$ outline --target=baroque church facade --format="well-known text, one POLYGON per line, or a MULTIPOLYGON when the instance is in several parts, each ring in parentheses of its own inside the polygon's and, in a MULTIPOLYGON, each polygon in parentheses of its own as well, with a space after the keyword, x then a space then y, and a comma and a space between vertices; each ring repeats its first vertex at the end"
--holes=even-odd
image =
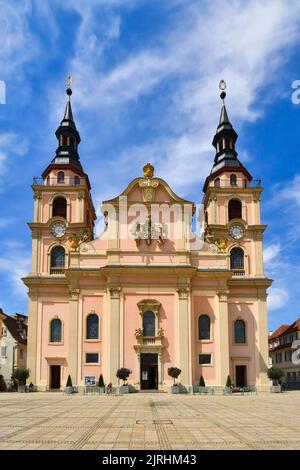
POLYGON ((29 225, 32 235, 32 270, 23 280, 28 288, 29 304, 28 337, 28 367, 31 372, 31 380, 42 390, 64 387, 69 373, 74 386, 94 384, 102 373, 105 383, 118 384, 116 370, 124 366, 132 371, 128 381, 138 389, 168 389, 173 381, 168 375, 168 368, 176 366, 181 369, 180 382, 187 387, 198 384, 202 374, 208 386, 225 386, 229 374, 235 386, 257 385, 258 390, 267 390, 268 342, 266 292, 272 281, 266 278, 263 269, 262 243, 265 226, 260 221, 260 200, 262 189, 260 181, 256 182, 237 157, 236 146, 237 135, 229 120, 224 101, 226 92, 221 93, 222 104, 220 119, 213 141, 215 156, 211 172, 207 177, 203 189, 203 235, 195 235, 191 229, 193 219, 197 216, 194 203, 181 198, 173 192, 168 183, 154 174, 154 167, 149 163, 144 166, 142 175, 132 180, 120 195, 103 203, 102 210, 106 226, 101 236, 94 238, 94 225, 96 218, 88 175, 84 172, 78 153, 80 138, 73 116, 70 98, 73 91, 67 88, 68 99, 64 115, 56 134, 58 146, 54 157, 39 179, 35 179, 32 188, 34 196, 34 218, 29 225))

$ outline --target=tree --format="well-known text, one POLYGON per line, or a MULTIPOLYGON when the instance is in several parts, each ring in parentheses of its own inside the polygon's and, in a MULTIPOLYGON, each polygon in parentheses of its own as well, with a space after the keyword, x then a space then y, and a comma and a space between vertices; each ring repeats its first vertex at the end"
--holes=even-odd
POLYGON ((126 382, 128 378, 131 373, 131 370, 127 368, 121 368, 117 370, 116 376, 121 380, 123 380, 123 385, 126 385, 125 381, 126 382))
POLYGON ((181 369, 180 369, 176 367, 170 367, 172 368, 168 368, 168 375, 174 379, 174 386, 175 384, 175 379, 177 379, 181 373, 181 369))
POLYGON ((278 385, 278 381, 285 375, 283 371, 280 368, 272 367, 268 369, 267 374, 268 378, 272 381, 274 386, 278 385))
POLYGON ((231 387, 232 383, 230 375, 228 375, 226 383, 226 387, 229 388, 231 387))
POLYGON ((28 369, 22 368, 18 368, 14 370, 12 376, 12 380, 17 380, 19 384, 20 385, 26 385, 26 381, 28 378, 30 374, 30 370, 28 369))
POLYGON ((199 382, 199 386, 201 387, 205 387, 205 381, 202 375, 201 376, 199 382))
POLYGON ((67 384, 66 382, 66 387, 72 387, 72 382, 71 377, 72 376, 68 375, 67 384))
POLYGON ((98 385, 98 387, 100 387, 104 388, 105 386, 104 381, 102 373, 99 378, 98 385))

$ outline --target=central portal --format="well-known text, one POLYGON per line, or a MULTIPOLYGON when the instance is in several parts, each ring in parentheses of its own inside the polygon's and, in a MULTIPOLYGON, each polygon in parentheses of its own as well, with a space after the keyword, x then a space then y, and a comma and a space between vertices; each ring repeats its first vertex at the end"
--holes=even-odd
POLYGON ((141 379, 140 381, 141 385, 141 389, 146 390, 154 389, 158 389, 158 354, 152 353, 141 353, 141 379))

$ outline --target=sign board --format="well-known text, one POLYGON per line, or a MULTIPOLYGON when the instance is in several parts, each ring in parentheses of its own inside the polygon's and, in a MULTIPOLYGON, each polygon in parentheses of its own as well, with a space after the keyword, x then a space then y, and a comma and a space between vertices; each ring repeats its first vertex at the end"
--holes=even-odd
POLYGON ((96 380, 95 376, 86 376, 85 379, 85 385, 96 385, 96 380))

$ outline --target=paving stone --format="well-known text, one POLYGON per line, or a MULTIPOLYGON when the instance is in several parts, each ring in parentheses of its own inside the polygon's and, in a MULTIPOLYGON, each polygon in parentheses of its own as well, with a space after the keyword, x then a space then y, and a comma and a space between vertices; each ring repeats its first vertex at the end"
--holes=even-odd
POLYGON ((37 449, 87 449, 107 450, 148 449, 160 450, 231 449, 282 449, 291 450, 300 448, 300 392, 290 392, 282 394, 260 394, 253 396, 205 396, 158 394, 152 393, 113 397, 76 395, 68 397, 58 394, 43 392, 32 394, 0 393, 0 449, 30 450, 37 449))

